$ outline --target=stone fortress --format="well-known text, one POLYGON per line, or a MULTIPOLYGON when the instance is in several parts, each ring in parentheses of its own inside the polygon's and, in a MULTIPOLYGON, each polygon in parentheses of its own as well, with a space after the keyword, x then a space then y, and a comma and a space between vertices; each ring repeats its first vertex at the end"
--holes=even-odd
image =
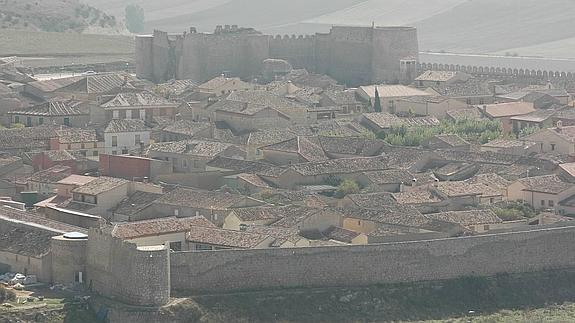
POLYGON ((265 59, 279 59, 286 60, 295 68, 304 68, 312 73, 325 74, 349 86, 374 83, 409 83, 416 75, 418 56, 418 46, 417 31, 414 27, 362 27, 334 26, 329 33, 301 36, 276 36, 264 35, 252 29, 226 25, 225 27, 217 26, 214 33, 199 33, 192 27, 189 32, 177 35, 173 35, 157 30, 152 35, 136 36, 136 71, 138 77, 160 83, 172 79, 191 79, 198 82, 203 82, 224 73, 251 81, 259 76, 265 59))

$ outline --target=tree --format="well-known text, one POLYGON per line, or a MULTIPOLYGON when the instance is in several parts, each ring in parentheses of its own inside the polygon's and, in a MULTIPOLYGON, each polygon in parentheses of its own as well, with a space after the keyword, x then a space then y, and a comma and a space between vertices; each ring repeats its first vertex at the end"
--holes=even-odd
POLYGON ((382 112, 381 102, 380 99, 378 91, 376 86, 375 91, 374 107, 374 111, 377 112, 382 112))
POLYGON ((336 194, 337 197, 342 198, 346 196, 346 195, 359 193, 360 188, 358 184, 354 181, 349 179, 344 179, 340 184, 337 189, 336 194))
POLYGON ((126 26, 129 31, 133 33, 141 33, 144 29, 144 10, 138 5, 133 4, 126 6, 125 11, 126 26))

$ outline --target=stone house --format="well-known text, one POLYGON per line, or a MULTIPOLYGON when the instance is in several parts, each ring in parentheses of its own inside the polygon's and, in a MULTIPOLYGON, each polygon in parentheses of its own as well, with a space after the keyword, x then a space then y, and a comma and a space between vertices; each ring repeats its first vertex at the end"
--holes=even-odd
POLYGON ((102 215, 109 216, 109 211, 133 191, 133 185, 129 180, 103 176, 82 185, 72 190, 72 202, 62 206, 68 209, 85 211, 90 214, 102 215))
POLYGON ((522 139, 538 143, 540 151, 544 153, 548 153, 573 156, 575 155, 575 126, 563 126, 562 122, 558 122, 556 127, 552 128, 543 129, 533 134, 522 138, 522 139))
POLYGON ((363 173, 363 174, 358 180, 362 185, 367 186, 374 190, 389 192, 399 192, 408 186, 415 186, 414 175, 409 172, 409 171, 401 169, 389 169, 385 170, 373 171, 363 173))
POLYGON ((102 97, 100 105, 92 106, 91 113, 91 121, 96 124, 104 124, 112 120, 123 119, 136 119, 143 120, 150 122, 156 117, 164 117, 174 120, 178 104, 169 100, 149 92, 143 92, 124 92, 116 94, 110 97, 102 97))
POLYGON ((213 138, 214 126, 213 124, 205 122, 196 122, 188 120, 179 120, 165 127, 161 131, 161 135, 162 141, 178 141, 190 139, 209 138, 213 138))
POLYGON ((277 165, 287 165, 294 164, 327 160, 328 159, 320 145, 317 137, 309 137, 297 136, 297 137, 277 143, 259 148, 263 155, 265 160, 277 165))
POLYGON ((45 197, 55 195, 57 187, 57 182, 67 177, 72 174, 72 169, 67 166, 63 166, 57 165, 50 168, 36 172, 26 179, 26 183, 25 190, 38 192, 39 195, 45 197))
POLYGON ((324 236, 331 240, 346 244, 357 245, 364 245, 368 244, 368 237, 365 233, 352 231, 353 230, 348 230, 340 227, 332 226, 322 233, 324 236))
POLYGON ((406 230, 412 233, 417 233, 429 231, 425 229, 432 221, 413 207, 405 205, 390 205, 379 209, 347 208, 338 208, 337 210, 343 217, 341 227, 347 230, 369 234, 382 227, 401 229, 406 230))
POLYGON ((389 130, 393 127, 405 126, 408 127, 429 127, 439 125, 440 121, 435 117, 431 116, 425 117, 408 117, 402 118, 390 113, 383 112, 379 113, 375 112, 376 113, 365 113, 361 115, 360 122, 366 127, 375 133, 379 133, 383 131, 389 130))
POLYGON ((559 99, 552 96, 543 92, 531 91, 520 90, 515 92, 504 94, 497 95, 496 98, 498 102, 506 103, 509 102, 528 102, 532 103, 536 109, 546 109, 555 104, 560 104, 561 102, 559 99))
POLYGON ((484 192, 483 187, 461 181, 455 181, 451 182, 436 182, 429 188, 442 199, 448 200, 451 207, 458 208, 462 208, 468 206, 475 206, 479 205, 481 201, 481 197, 484 192))
POLYGON ((427 91, 436 95, 447 97, 460 101, 470 106, 473 105, 479 105, 490 104, 495 101, 493 92, 490 84, 480 79, 471 78, 465 82, 458 82, 450 84, 438 85, 440 86, 434 85, 427 89, 427 91))
POLYGON ((384 140, 376 139, 370 139, 358 136, 319 136, 319 143, 326 156, 332 159, 360 157, 360 156, 369 157, 380 155, 384 147, 389 146, 384 140))
POLYGON ((233 130, 237 132, 242 132, 270 128, 284 128, 292 124, 290 116, 276 109, 263 105, 243 102, 229 101, 225 100, 208 107, 212 111, 214 116, 211 120, 218 122, 223 122, 233 130))
POLYGON ((370 85, 368 86, 360 86, 356 91, 357 96, 365 102, 368 102, 372 108, 375 101, 375 93, 376 87, 378 92, 382 108, 382 112, 388 112, 392 114, 396 112, 396 105, 398 100, 418 96, 432 96, 434 94, 414 88, 402 85, 370 85))
POLYGON ((357 99, 355 90, 349 89, 351 90, 328 90, 324 91, 321 95, 320 101, 320 105, 324 107, 338 107, 342 114, 358 114, 364 112, 364 104, 357 99))
POLYGON ((254 85, 249 83, 243 82, 240 78, 234 77, 229 78, 224 76, 218 76, 200 85, 195 89, 196 95, 195 100, 201 100, 206 99, 213 96, 217 97, 226 95, 231 93, 235 91, 244 91, 253 89, 254 85))
POLYGON ((271 236, 257 233, 222 229, 214 227, 207 227, 195 226, 191 228, 186 237, 188 245, 188 250, 199 251, 229 249, 256 249, 269 248, 275 239, 271 236))
POLYGON ((249 208, 243 208, 231 210, 228 216, 225 217, 223 225, 223 229, 238 230, 244 230, 248 226, 257 226, 268 225, 286 216, 286 207, 253 207, 249 208))
POLYGON ((401 192, 393 193, 392 197, 397 205, 414 208, 423 214, 448 210, 450 210, 450 205, 449 200, 444 198, 430 189, 424 187, 422 188, 401 192))
POLYGON ((151 129, 147 126, 143 120, 135 119, 115 119, 110 121, 104 131, 104 152, 107 154, 117 155, 118 154, 127 154, 131 151, 137 149, 141 150, 150 143, 150 137, 151 129))
POLYGON ((167 193, 143 210, 138 215, 138 219, 146 219, 169 216, 186 217, 202 215, 216 225, 222 225, 226 216, 228 216, 231 209, 261 206, 266 203, 250 197, 224 192, 195 190, 183 188, 179 188, 167 193))
POLYGON ((63 128, 56 131, 57 137, 51 139, 50 144, 50 149, 63 151, 64 150, 71 152, 77 152, 83 156, 98 156, 104 149, 104 142, 99 139, 95 130, 91 129, 63 128))
POLYGON ((435 220, 444 222, 460 224, 467 229, 477 233, 481 233, 496 229, 502 229, 510 226, 510 223, 505 224, 492 210, 471 210, 469 211, 451 211, 427 214, 428 217, 435 220))
POLYGON ((245 159, 245 152, 238 147, 231 144, 212 141, 194 140, 183 140, 185 141, 154 143, 148 148, 148 157, 168 161, 172 163, 172 168, 174 173, 183 173, 202 172, 206 170, 206 164, 211 160, 218 156, 240 159, 245 159))
POLYGON ((496 120, 501 122, 503 133, 509 133, 513 132, 513 123, 511 119, 513 117, 529 114, 536 111, 532 103, 526 102, 513 102, 509 103, 501 103, 484 105, 480 107, 478 107, 485 116, 491 120, 496 120))
POLYGON ((245 228, 245 232, 256 233, 263 235, 268 235, 275 239, 272 243, 270 247, 275 248, 283 248, 306 247, 310 247, 310 241, 304 237, 299 234, 299 230, 295 228, 288 228, 265 226, 248 226, 245 228))
POLYGON ((441 96, 415 96, 397 100, 395 104, 395 112, 397 115, 408 116, 433 116, 439 118, 445 118, 448 111, 463 109, 468 107, 466 103, 452 98, 441 96))
POLYGON ((15 124, 22 124, 27 127, 31 127, 43 125, 59 125, 79 127, 85 127, 90 121, 89 113, 82 108, 82 103, 74 100, 59 100, 53 99, 51 100, 24 110, 11 111, 6 114, 10 117, 10 123, 15 124))
POLYGON ((226 185, 233 187, 237 189, 241 192, 249 195, 257 193, 266 190, 273 188, 258 175, 256 174, 243 173, 236 175, 231 175, 225 178, 226 185), (235 184, 230 185, 230 181, 233 177, 235 184))
POLYGON ((112 233, 113 236, 135 244, 139 247, 163 245, 173 251, 188 251, 187 234, 195 227, 200 227, 215 228, 213 224, 202 216, 195 216, 183 218, 170 217, 115 224, 112 233))
POLYGON ((482 145, 480 148, 481 151, 487 151, 499 153, 523 156, 534 154, 541 152, 540 144, 533 141, 523 140, 524 138, 520 139, 499 139, 493 140, 487 143, 482 145))
POLYGON ((540 129, 547 128, 554 126, 553 119, 554 115, 558 112, 555 110, 537 110, 531 113, 512 117, 511 120, 514 134, 520 134, 523 129, 528 128, 536 128, 540 129))
POLYGON ((537 209, 550 209, 556 211, 560 202, 575 194, 575 185, 563 181, 556 175, 545 175, 540 176, 521 178, 509 185, 507 189, 507 199, 511 201, 521 201, 537 209))
POLYGON ((424 143, 424 147, 434 150, 437 149, 445 149, 456 150, 469 151, 471 147, 471 144, 456 134, 443 134, 439 135, 432 136, 428 141, 424 143))

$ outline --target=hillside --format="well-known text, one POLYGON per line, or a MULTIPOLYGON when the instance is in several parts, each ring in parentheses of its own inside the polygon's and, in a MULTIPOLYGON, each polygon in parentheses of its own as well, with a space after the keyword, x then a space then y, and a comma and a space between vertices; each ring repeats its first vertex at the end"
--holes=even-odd
POLYGON ((575 57, 572 46, 575 35, 575 20, 571 17, 575 9, 575 1, 571 0, 399 0, 249 0, 166 0, 161 2, 153 0, 89 0, 90 5, 107 10, 119 17, 123 17, 124 7, 130 3, 138 3, 146 10, 146 30, 161 29, 172 32, 181 32, 193 25, 204 31, 210 31, 218 24, 235 24, 253 27, 268 33, 308 33, 328 31, 332 24, 357 25, 370 25, 372 21, 379 25, 413 25, 419 28, 420 46, 421 50, 478 53, 504 53, 508 51, 524 55, 544 55, 550 57, 575 57))
POLYGON ((109 33, 118 33, 123 31, 122 24, 117 21, 115 17, 104 12, 89 5, 81 3, 77 0, 0 0, 0 29, 7 29, 33 31, 58 32, 86 32, 109 33))

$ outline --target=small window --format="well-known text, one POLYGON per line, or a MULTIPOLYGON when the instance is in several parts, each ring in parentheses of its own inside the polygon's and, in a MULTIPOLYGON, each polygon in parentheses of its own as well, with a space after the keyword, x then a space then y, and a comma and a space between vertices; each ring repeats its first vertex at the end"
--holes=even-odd
POLYGON ((32 125, 32 119, 31 117, 27 117, 26 120, 26 125, 29 127, 33 126, 32 125))
POLYGON ((122 152, 122 154, 128 154, 128 149, 123 149, 122 152))
POLYGON ((93 151, 92 156, 98 156, 98 151, 93 151))
POLYGON ((361 220, 358 220, 358 225, 361 225, 361 220))
POLYGON ((118 137, 116 136, 112 136, 112 147, 117 147, 118 145, 118 137))
POLYGON ((66 117, 65 116, 63 123, 64 121, 64 125, 69 126, 70 126, 70 118, 66 117))
POLYGON ((545 200, 541 200, 541 206, 545 206, 545 200))
POLYGON ((81 145, 81 149, 85 149, 85 145, 83 142, 81 145))
POLYGON ((44 118, 43 117, 39 117, 38 120, 38 124, 40 125, 44 124, 44 118))
POLYGON ((14 119, 14 123, 20 123, 20 119, 19 116, 15 116, 14 119))
POLYGON ((179 214, 179 210, 177 209, 175 209, 173 213, 174 213, 174 216, 178 216, 179 214))
POLYGON ((493 204, 494 202, 494 198, 490 198, 490 204, 493 204))
POLYGON ((552 152, 553 151, 555 150, 555 144, 550 144, 552 152))
POLYGON ((112 155, 117 155, 117 151, 113 150, 115 151, 112 151, 112 155))
POLYGON ((182 245, 181 241, 177 241, 179 242, 170 242, 169 245, 170 249, 174 251, 181 251, 182 249, 182 245))
POLYGON ((141 143, 141 138, 140 134, 136 134, 135 137, 135 145, 140 145, 141 143))
POLYGON ((119 112, 118 110, 114 110, 112 114, 112 118, 115 119, 119 119, 119 112))
POLYGON ((484 225, 484 230, 486 231, 490 230, 490 225, 484 225))
POLYGON ((554 201, 553 200, 549 200, 548 202, 548 206, 550 207, 554 207, 554 201))

